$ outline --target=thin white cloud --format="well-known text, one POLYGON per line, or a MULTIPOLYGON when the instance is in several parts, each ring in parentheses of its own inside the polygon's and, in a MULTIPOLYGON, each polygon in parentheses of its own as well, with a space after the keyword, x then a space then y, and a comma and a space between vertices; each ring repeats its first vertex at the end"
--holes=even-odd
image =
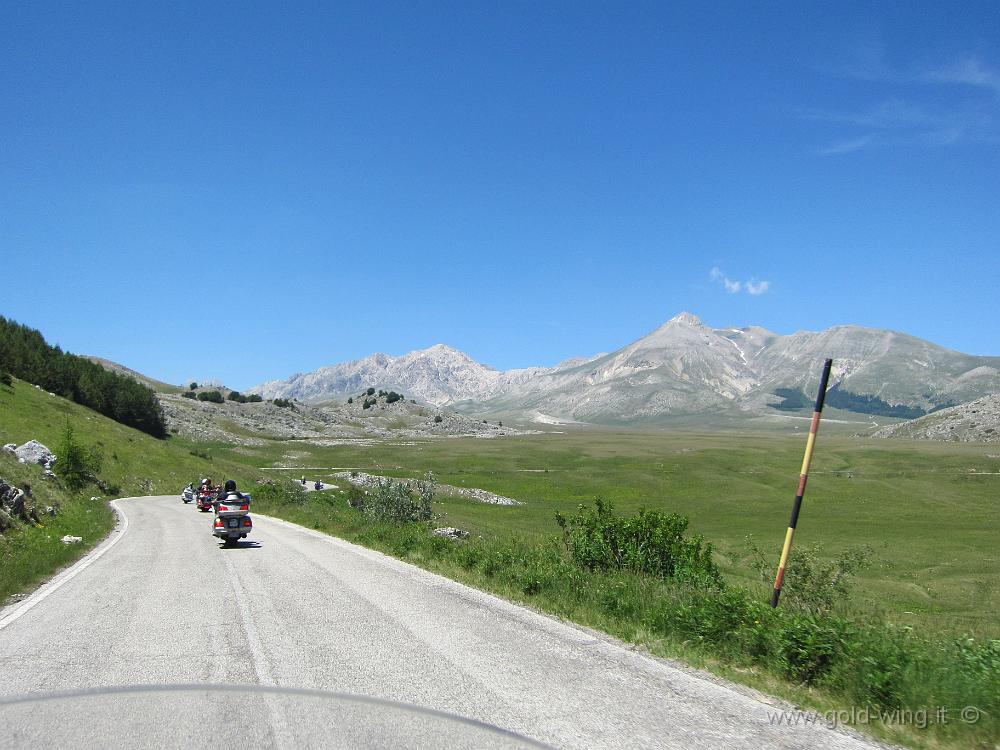
POLYGON ((754 278, 745 282, 728 278, 717 265, 709 270, 709 276, 711 280, 722 285, 729 294, 737 294, 744 290, 752 295, 756 296, 766 293, 769 289, 770 285, 770 281, 758 281, 754 278))
POLYGON ((839 68, 833 75, 892 86, 907 97, 889 97, 864 108, 849 110, 802 108, 797 111, 798 118, 863 130, 852 134, 847 133, 816 151, 823 156, 845 155, 871 148, 892 146, 941 147, 964 143, 995 144, 1000 136, 998 125, 1000 117, 1000 71, 975 56, 959 58, 932 68, 906 70, 890 67, 886 62, 882 45, 868 43, 861 50, 853 64, 839 68), (932 86, 946 86, 953 89, 945 99, 937 95, 926 104, 919 103, 923 90, 932 86), (995 95, 984 99, 982 94, 985 90, 995 95))
POLYGON ((819 150, 820 155, 838 155, 852 153, 873 145, 874 141, 872 135, 866 135, 858 138, 837 141, 819 150))
POLYGON ((930 83, 950 84, 986 88, 1000 95, 1000 73, 976 58, 968 57, 924 73, 919 80, 930 83))

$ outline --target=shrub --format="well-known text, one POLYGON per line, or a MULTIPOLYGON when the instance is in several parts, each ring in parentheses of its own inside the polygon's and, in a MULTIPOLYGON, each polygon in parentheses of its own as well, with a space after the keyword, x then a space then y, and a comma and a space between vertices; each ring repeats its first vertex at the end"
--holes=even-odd
POLYGON ((259 403, 263 401, 263 399, 260 395, 255 393, 250 393, 252 394, 247 394, 244 398, 244 402, 255 403, 259 403))
POLYGON ((851 624, 845 619, 793 613, 785 618, 780 634, 782 664, 788 677, 796 681, 814 684, 827 674, 843 653, 845 641, 851 638, 851 624))
POLYGON ((348 401, 346 402, 349 404, 353 404, 354 399, 352 398, 354 397, 349 397, 348 401))
POLYGON ((435 424, 436 423, 440 423, 444 420, 443 419, 441 415, 436 415, 434 419, 435 424))
POLYGON ((242 396, 239 391, 232 390, 227 394, 226 399, 237 402, 245 402, 245 400, 242 396))
POLYGON ((616 515, 611 504, 599 498, 594 511, 581 504, 579 514, 568 519, 557 512, 556 519, 564 534, 564 542, 572 557, 579 566, 587 570, 616 569, 650 574, 663 578, 679 577, 717 586, 721 583, 721 574, 712 559, 712 546, 699 535, 691 538, 683 537, 689 523, 686 517, 642 509, 635 517, 627 518, 616 515))
POLYGON ((371 396, 375 395, 375 391, 376 392, 374 387, 369 387, 366 392, 365 395, 371 396))
POLYGON ((374 489, 355 500, 361 504, 356 506, 371 521, 396 523, 425 522, 433 518, 432 504, 435 491, 433 479, 429 477, 427 481, 417 482, 414 488, 407 482, 386 479, 380 480, 374 489))
MULTIPOLYGON (((818 547, 805 546, 793 549, 786 565, 782 588, 782 601, 785 605, 812 614, 826 613, 847 604, 850 593, 849 589, 854 575, 871 564, 873 553, 871 547, 853 547, 842 550, 832 561, 825 562, 820 559, 821 551, 818 547)), ((757 546, 751 536, 747 536, 746 543, 750 556, 750 565, 765 583, 773 583, 776 561, 769 559, 757 546)))
POLYGON ((189 390, 193 391, 193 390, 197 389, 198 385, 196 382, 191 382, 189 385, 189 390))
POLYGON ((8 387, 12 386, 12 376, 5 371, 0 371, 0 384, 8 387))
POLYGON ((347 502, 350 507, 359 509, 363 506, 365 493, 361 488, 355 485, 351 485, 347 492, 347 502))
POLYGON ((364 410, 365 409, 369 409, 375 402, 371 402, 366 398, 363 402, 362 406, 364 410))
POLYGON ((220 404, 224 402, 224 399, 220 391, 214 390, 213 391, 201 392, 197 394, 198 400, 205 402, 211 402, 220 404))
POLYGON ((191 391, 187 391, 182 394, 183 397, 188 398, 193 400, 197 399, 197 397, 195 393, 191 391))
POLYGON ((393 403, 402 399, 401 395, 391 390, 386 396, 386 402, 389 404, 393 403))
POLYGON ((72 425, 67 421, 63 432, 59 455, 55 465, 55 471, 71 490, 78 491, 90 483, 97 481, 97 474, 100 470, 103 458, 99 448, 93 446, 88 449, 76 441, 72 425))
POLYGON ((276 398, 271 402, 276 406, 283 408, 294 408, 292 401, 288 399, 280 398, 276 398))
POLYGON ((271 483, 259 482, 252 493, 255 499, 265 500, 283 504, 300 504, 305 502, 307 498, 307 493, 299 483, 288 480, 282 480, 271 483))

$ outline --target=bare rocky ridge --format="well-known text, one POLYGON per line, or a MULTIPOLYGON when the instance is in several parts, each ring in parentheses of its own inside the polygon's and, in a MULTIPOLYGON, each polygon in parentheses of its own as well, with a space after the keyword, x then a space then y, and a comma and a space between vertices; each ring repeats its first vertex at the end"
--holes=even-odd
POLYGON ((464 353, 439 343, 427 349, 395 357, 379 353, 363 359, 322 368, 313 372, 295 375, 286 381, 270 381, 252 389, 266 398, 295 398, 305 401, 320 401, 349 395, 371 386, 381 389, 396 390, 415 395, 421 401, 438 406, 465 399, 486 399, 545 370, 541 368, 499 371, 477 362, 464 353))
POLYGON ((334 440, 358 440, 427 437, 469 437, 492 438, 517 434, 521 431, 431 407, 414 404, 404 400, 388 403, 385 396, 370 396, 373 403, 367 410, 363 407, 361 397, 354 397, 354 404, 341 401, 315 405, 296 403, 291 407, 280 407, 270 402, 240 403, 228 400, 220 404, 195 400, 172 394, 158 393, 171 433, 203 441, 216 441, 248 446, 264 444, 266 438, 297 439, 324 444, 334 440))
POLYGON ((930 414, 920 418, 885 427, 873 433, 872 437, 885 438, 901 438, 971 442, 1000 442, 1000 394, 993 394, 983 398, 930 414))

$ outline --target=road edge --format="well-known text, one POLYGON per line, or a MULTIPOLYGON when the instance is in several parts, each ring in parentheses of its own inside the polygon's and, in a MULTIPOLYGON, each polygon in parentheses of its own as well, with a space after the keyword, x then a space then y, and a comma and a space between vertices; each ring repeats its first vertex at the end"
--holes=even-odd
POLYGON ((17 620, 92 564, 116 544, 125 534, 129 525, 127 516, 118 505, 120 501, 135 498, 120 498, 109 501, 108 505, 116 515, 116 522, 114 527, 100 543, 67 568, 61 569, 24 599, 0 608, 0 632, 17 620))
MULTIPOLYGON (((506 598, 494 592, 479 588, 354 541, 274 516, 255 512, 255 517, 279 524, 368 558, 379 561, 398 572, 406 572, 432 577, 441 585, 466 590, 473 596, 495 601, 502 607, 513 609, 516 617, 521 614, 516 610, 524 610, 527 614, 540 618, 556 628, 566 628, 602 644, 605 648, 620 649, 623 656, 630 659, 641 669, 643 660, 658 666, 674 669, 692 678, 704 681, 776 710, 795 711, 805 709, 787 700, 679 660, 654 654, 640 644, 624 641, 610 634, 539 609, 523 602, 506 598)), ((839 724, 835 727, 824 727, 825 731, 842 735, 882 750, 909 750, 907 746, 891 743, 850 726, 839 724)))

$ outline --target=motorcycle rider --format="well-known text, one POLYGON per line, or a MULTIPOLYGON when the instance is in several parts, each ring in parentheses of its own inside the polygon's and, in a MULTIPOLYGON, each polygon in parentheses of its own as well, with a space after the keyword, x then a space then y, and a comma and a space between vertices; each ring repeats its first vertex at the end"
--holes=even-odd
POLYGON ((231 479, 226 481, 222 487, 218 491, 213 503, 216 504, 223 502, 230 493, 235 493, 240 500, 244 500, 245 496, 237 490, 236 481, 231 479))

